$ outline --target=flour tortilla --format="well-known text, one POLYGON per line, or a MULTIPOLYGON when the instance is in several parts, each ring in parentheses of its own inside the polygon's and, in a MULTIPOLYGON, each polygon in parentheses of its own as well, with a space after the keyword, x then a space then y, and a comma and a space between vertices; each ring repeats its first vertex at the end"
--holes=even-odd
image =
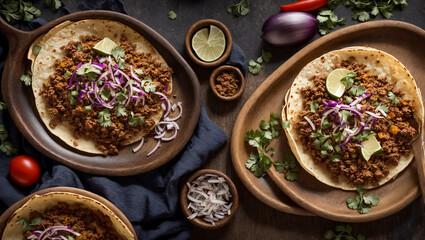
POLYGON ((60 202, 64 202, 70 205, 81 204, 82 207, 88 208, 94 211, 99 211, 107 216, 111 219, 112 225, 120 237, 125 240, 133 240, 135 238, 128 227, 124 223, 115 213, 102 203, 92 198, 77 194, 68 192, 53 192, 42 195, 35 195, 30 199, 20 208, 16 210, 8 220, 7 224, 4 229, 3 234, 1 239, 8 240, 21 240, 25 239, 24 236, 23 226, 15 223, 21 219, 30 220, 30 211, 35 211, 42 212, 56 205, 60 202))
MULTIPOLYGON (((156 49, 151 45, 147 39, 131 28, 118 22, 107 20, 94 19, 90 20, 84 20, 76 22, 64 22, 51 30, 43 36, 37 39, 35 43, 31 46, 28 53, 28 57, 32 62, 32 86, 37 109, 42 120, 48 129, 67 144, 72 147, 84 152, 96 154, 103 154, 96 146, 96 140, 83 136, 76 139, 73 133, 72 126, 67 122, 60 122, 54 129, 48 126, 53 117, 48 110, 47 98, 42 98, 39 93, 43 90, 43 83, 50 82, 49 76, 55 72, 54 65, 55 59, 65 59, 65 51, 60 49, 61 46, 65 46, 71 41, 81 41, 81 36, 86 35, 95 35, 103 39, 106 37, 118 44, 123 36, 130 42, 136 45, 136 51, 141 52, 150 53, 152 57, 162 64, 163 66, 168 67, 168 65, 156 49), (35 44, 42 47, 38 55, 32 54, 32 48, 35 44)), ((125 146, 141 140, 149 131, 139 133, 124 143, 125 146)), ((158 112, 150 117, 155 123, 151 130, 160 120, 164 112, 162 108, 158 112)), ((172 94, 172 86, 171 81, 168 87, 168 94, 172 94)))
MULTIPOLYGON (((285 131, 291 149, 301 166, 308 172, 322 182, 330 186, 347 190, 356 190, 346 180, 341 177, 336 181, 331 178, 331 174, 324 166, 314 163, 313 158, 309 151, 305 150, 303 144, 299 141, 294 124, 300 120, 299 112, 303 109, 303 98, 300 91, 303 87, 314 86, 313 82, 308 77, 322 73, 328 75, 341 60, 347 59, 352 56, 361 63, 366 64, 371 73, 380 77, 387 77, 389 84, 395 83, 394 89, 399 89, 403 91, 403 99, 408 99, 412 100, 414 111, 414 116, 420 127, 418 133, 422 131, 424 115, 424 109, 420 91, 416 84, 414 79, 405 66, 394 57, 387 53, 373 48, 359 46, 346 48, 327 53, 309 63, 303 68, 295 79, 285 98, 287 105, 283 107, 282 114, 283 121, 290 120, 291 124, 285 131)), ((407 167, 414 157, 413 148, 408 156, 402 156, 397 166, 391 166, 388 176, 379 181, 379 186, 389 181, 397 176, 397 174, 407 167)), ((378 187, 371 184, 363 186, 367 189, 378 187)), ((414 139, 418 138, 415 135, 414 139)))

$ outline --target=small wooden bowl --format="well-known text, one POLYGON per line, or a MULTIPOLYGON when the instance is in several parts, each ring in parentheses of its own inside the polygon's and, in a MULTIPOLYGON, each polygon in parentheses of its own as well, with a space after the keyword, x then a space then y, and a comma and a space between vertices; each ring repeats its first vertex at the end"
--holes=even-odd
MULTIPOLYGON (((227 224, 232 219, 235 214, 236 210, 238 209, 239 199, 237 190, 234 184, 228 176, 221 172, 217 170, 211 169, 201 169, 190 176, 187 181, 190 183, 195 180, 200 176, 206 174, 214 174, 220 177, 223 177, 228 185, 232 196, 231 200, 233 204, 231 208, 230 207, 231 213, 230 215, 225 215, 224 218, 216 222, 215 221, 215 225, 208 223, 197 217, 189 221, 192 223, 192 224, 200 228, 208 230, 212 230, 220 228, 227 224)), ((180 195, 180 205, 183 212, 186 217, 188 217, 193 214, 190 209, 187 209, 188 203, 187 195, 189 188, 185 183, 181 190, 180 195)))
POLYGON ((229 56, 231 51, 232 45, 232 37, 230 32, 226 26, 222 23, 216 20, 212 19, 204 19, 195 23, 191 26, 186 34, 185 39, 185 48, 187 53, 192 61, 199 65, 199 66, 208 68, 215 67, 223 63, 229 56), (191 40, 194 34, 199 30, 206 27, 211 26, 209 25, 214 25, 222 30, 226 38, 226 47, 224 52, 222 56, 218 59, 212 62, 207 62, 203 61, 196 56, 192 48, 191 44, 191 40))
POLYGON ((212 72, 209 79, 210 87, 214 93, 217 97, 224 101, 229 101, 234 100, 240 97, 242 94, 244 90, 245 86, 245 79, 241 71, 236 67, 228 65, 224 65, 220 67, 219 67, 212 72), (215 81, 218 76, 221 73, 225 71, 229 72, 233 72, 239 77, 240 81, 240 84, 238 92, 234 95, 229 97, 221 95, 215 88, 215 81))

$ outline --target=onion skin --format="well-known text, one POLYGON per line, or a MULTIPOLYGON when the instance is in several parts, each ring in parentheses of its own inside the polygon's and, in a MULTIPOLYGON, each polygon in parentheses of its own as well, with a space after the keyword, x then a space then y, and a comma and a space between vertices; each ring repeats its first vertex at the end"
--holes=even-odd
POLYGON ((264 23, 262 27, 262 33, 261 37, 266 41, 271 44, 275 46, 288 46, 295 45, 299 43, 304 42, 309 39, 317 32, 318 26, 318 21, 312 14, 303 12, 281 12, 268 18, 264 23))

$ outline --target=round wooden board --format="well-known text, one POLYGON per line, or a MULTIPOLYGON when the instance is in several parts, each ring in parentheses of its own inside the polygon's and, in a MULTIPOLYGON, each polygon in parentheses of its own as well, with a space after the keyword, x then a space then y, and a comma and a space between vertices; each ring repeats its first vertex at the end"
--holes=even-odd
POLYGON ((45 189, 36 192, 25 197, 14 204, 7 209, 0 217, 0 237, 3 233, 4 227, 5 227, 9 218, 14 212, 25 204, 32 196, 37 195, 43 195, 47 193, 54 192, 67 192, 79 194, 88 197, 92 198, 100 202, 106 206, 116 214, 124 223, 130 230, 135 237, 135 240, 138 239, 134 229, 131 223, 126 217, 116 206, 106 199, 94 193, 84 190, 76 188, 70 187, 54 187, 45 189))
MULTIPOLYGON (((264 186, 259 185, 250 171, 245 168, 246 160, 253 149, 244 142, 243 138, 248 130, 257 129, 261 120, 268 120, 270 113, 275 112, 280 115, 284 101, 285 94, 301 69, 309 62, 327 52, 350 46, 366 46, 376 48, 388 52, 397 58, 406 66, 417 81, 419 87, 425 90, 425 82, 419 80, 425 76, 425 70, 422 65, 425 58, 425 46, 421 46, 416 43, 425 41, 425 31, 408 23, 387 20, 383 21, 375 21, 344 28, 319 39, 304 48, 288 60, 263 82, 246 103, 239 114, 232 133, 232 157, 235 169, 242 181, 253 194, 263 201, 272 206, 271 202, 277 199, 272 195, 266 195, 261 190, 264 186)), ((273 181, 285 194, 302 207, 315 214, 333 220, 347 222, 363 222, 375 220, 388 216, 402 209, 412 202, 420 194, 415 163, 412 163, 395 180, 368 192, 377 194, 380 199, 379 205, 373 208, 369 214, 362 215, 353 210, 348 209, 346 205, 346 199, 357 194, 352 191, 345 191, 330 187, 321 183, 302 169, 296 182, 290 182, 285 180, 283 175, 275 171, 273 167, 269 169, 268 174, 273 181)), ((273 159, 281 161, 285 153, 291 153, 286 138, 283 133, 279 138, 274 140, 270 145, 276 150, 273 159)), ((415 152, 420 150, 420 141, 416 141, 414 145, 415 152)))
POLYGON ((199 87, 199 82, 195 73, 182 57, 170 43, 151 28, 130 16, 110 11, 84 11, 70 14, 55 20, 31 32, 25 32, 15 29, 7 24, 4 20, 0 18, 0 30, 8 37, 9 45, 9 53, 2 77, 2 91, 3 97, 7 104, 10 115, 20 131, 30 143, 47 156, 75 169, 89 173, 101 175, 122 176, 133 175, 151 170, 164 164, 177 155, 184 147, 189 140, 196 126, 199 117, 201 106, 199 87), (29 67, 29 62, 26 57, 29 46, 37 37, 45 33, 53 27, 67 20, 76 21, 85 19, 108 19, 120 22, 134 29, 147 39, 158 51, 173 70, 173 93, 176 97, 170 98, 175 104, 180 100, 183 104, 184 113, 177 122, 181 129, 174 141, 161 143, 160 149, 149 157, 145 156, 156 146, 156 141, 148 140, 141 150, 136 153, 132 153, 132 149, 139 144, 137 143, 121 148, 118 155, 104 157, 100 155, 87 154, 70 147, 61 140, 50 133, 41 120, 35 106, 33 94, 30 87, 26 87, 19 79, 29 67))

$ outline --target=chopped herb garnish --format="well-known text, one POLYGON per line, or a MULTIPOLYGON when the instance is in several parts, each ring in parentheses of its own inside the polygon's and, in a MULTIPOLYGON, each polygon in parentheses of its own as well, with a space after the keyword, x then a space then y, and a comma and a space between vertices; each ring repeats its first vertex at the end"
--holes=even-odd
POLYGON ((358 134, 352 138, 355 140, 361 142, 363 142, 367 140, 369 135, 374 134, 376 133, 371 130, 364 130, 362 133, 358 134))
POLYGON ((112 123, 110 119, 110 113, 109 109, 104 109, 98 113, 98 123, 103 127, 108 127, 112 125, 112 123))
POLYGON ((336 132, 332 134, 333 137, 336 142, 343 142, 346 138, 346 136, 341 132, 336 132))
POLYGON ((135 116, 133 111, 131 111, 130 114, 129 120, 129 124, 131 127, 135 127, 143 125, 145 121, 145 117, 144 116, 136 117, 135 116))
POLYGON ((23 225, 23 231, 29 231, 31 230, 31 226, 37 225, 41 224, 42 220, 41 217, 38 217, 33 219, 32 218, 31 222, 26 221, 28 220, 23 219, 23 218, 17 221, 16 224, 20 224, 23 225))
POLYGON ((84 111, 86 112, 90 112, 92 108, 92 106, 90 105, 86 106, 84 106, 84 111))
POLYGON ((125 55, 125 51, 119 46, 114 47, 111 51, 112 55, 115 59, 123 58, 125 55))
POLYGON ((388 109, 387 105, 383 104, 385 105, 381 105, 379 108, 381 109, 386 113, 390 112, 389 111, 389 107, 388 109))
POLYGON ((363 95, 366 91, 365 87, 361 87, 359 86, 353 85, 348 92, 350 94, 354 96, 359 96, 363 95))
POLYGON ((289 181, 296 181, 298 176, 299 169, 296 163, 296 160, 293 154, 285 154, 283 158, 283 162, 279 162, 274 164, 275 166, 276 171, 277 171, 281 173, 285 173, 285 179, 289 181))
POLYGON ((126 109, 123 104, 117 104, 116 108, 115 109, 115 114, 118 116, 116 117, 125 116, 127 115, 126 109))
POLYGON ((0 140, 1 142, 0 147, 0 151, 4 152, 5 154, 9 156, 15 154, 17 151, 7 139, 8 137, 8 133, 6 130, 4 125, 2 124, 0 124, 0 140))
POLYGON ((67 70, 64 75, 65 78, 69 78, 71 76, 71 72, 67 70))
POLYGON ((354 72, 349 72, 346 77, 345 77, 340 80, 341 82, 347 89, 353 86, 355 76, 356 78, 357 76, 358 75, 354 72))
POLYGON ((319 9, 319 13, 316 17, 319 23, 319 32, 322 36, 328 33, 337 26, 339 25, 343 25, 347 22, 345 18, 338 18, 338 16, 329 9, 325 8, 324 8, 320 10, 319 9))
POLYGON ((32 49, 33 54, 38 55, 41 49, 42 49, 41 46, 35 44, 32 49))
POLYGON ((74 98, 78 96, 78 92, 74 90, 75 91, 72 91, 68 92, 68 98, 71 105, 72 105, 76 104, 77 100, 78 99, 74 98))
POLYGON ((256 149, 257 149, 257 153, 251 153, 246 163, 246 168, 250 170, 256 177, 261 177, 273 164, 278 171, 277 167, 282 164, 278 162, 271 160, 268 155, 269 153, 271 157, 274 153, 274 149, 268 147, 268 146, 273 138, 277 138, 280 134, 281 125, 279 115, 275 113, 270 114, 270 118, 269 122, 263 121, 260 122, 259 126, 261 130, 251 130, 247 132, 244 138, 244 141, 248 142, 249 145, 256 149))
POLYGON ((260 63, 260 64, 264 62, 268 63, 270 60, 272 56, 273 55, 269 52, 263 50, 265 49, 262 49, 262 54, 258 59, 257 57, 257 62, 260 63))
POLYGON ((342 122, 347 123, 348 123, 348 117, 350 116, 350 112, 345 110, 343 110, 341 111, 342 117, 342 122))
POLYGON ((244 16, 248 14, 249 13, 249 9, 247 4, 242 0, 242 1, 236 4, 229 5, 227 8, 227 12, 233 14, 235 16, 244 16))
POLYGON ((141 69, 136 69, 134 71, 139 75, 141 75, 145 72, 141 69))
POLYGON ((342 157, 338 154, 334 154, 330 155, 330 158, 332 162, 340 162, 341 158, 342 157))
POLYGON ((398 98, 397 97, 393 92, 389 91, 388 94, 389 100, 390 98, 391 103, 396 104, 400 103, 399 102, 398 98))
POLYGON ((318 103, 317 103, 313 100, 310 105, 310 109, 312 113, 315 113, 318 108, 318 103))
MULTIPOLYGON (((125 94, 122 90, 121 92, 118 92, 115 97, 117 97, 115 98, 119 101, 123 101, 127 99, 126 92, 125 94)), ((124 87, 123 91, 125 89, 124 87)))
POLYGON ((120 58, 118 64, 119 69, 123 70, 126 66, 126 63, 124 59, 120 58))
POLYGON ((374 194, 370 194, 367 196, 363 195, 367 192, 362 186, 356 186, 357 191, 359 195, 354 198, 347 198, 346 203, 347 203, 347 207, 351 209, 356 210, 361 214, 366 214, 370 212, 372 206, 377 206, 379 202, 379 198, 374 194))
POLYGON ((380 104, 377 102, 375 102, 370 105, 374 106, 378 106, 380 104))
POLYGON ((327 119, 324 119, 323 123, 322 124, 322 128, 323 130, 327 129, 331 127, 331 125, 327 119))
POLYGON ((99 94, 100 96, 104 101, 108 101, 111 95, 110 91, 105 89, 106 90, 104 90, 99 94))
POLYGON ((328 240, 365 240, 365 236, 361 234, 358 234, 356 239, 352 234, 352 227, 349 225, 343 226, 345 225, 337 225, 335 228, 335 232, 331 230, 327 230, 324 235, 325 239, 328 240))
POLYGON ((60 0, 46 0, 46 6, 51 8, 58 9, 62 6, 60 5, 62 5, 60 0))
POLYGON ((290 121, 289 120, 287 121, 283 121, 282 124, 282 128, 285 129, 290 127, 290 121))
POLYGON ((156 86, 150 78, 146 78, 144 81, 143 79, 141 84, 146 93, 153 92, 157 91, 156 90, 156 86))
POLYGON ((1 101, 0 102, 0 110, 6 109, 7 108, 5 103, 1 101))
POLYGON ((32 72, 29 70, 27 70, 26 73, 26 75, 22 75, 20 78, 20 79, 26 86, 30 86, 31 84, 32 78, 31 80, 32 76, 32 72))
MULTIPOLYGON (((322 148, 323 150, 322 146, 325 142, 327 140, 331 137, 330 136, 322 133, 321 130, 319 130, 317 131, 310 134, 312 135, 309 135, 313 138, 317 138, 314 141, 316 148, 320 149, 322 148)), ((325 150, 327 150, 326 148, 328 148, 328 144, 327 146, 325 146, 325 150)))
POLYGON ((77 47, 77 51, 83 51, 83 48, 81 44, 80 43, 77 47))
POLYGON ((347 104, 349 104, 354 101, 353 100, 351 97, 347 96, 346 95, 345 102, 347 104))
POLYGON ((177 18, 177 14, 173 11, 169 11, 168 14, 168 18, 172 20, 176 19, 177 18))
POLYGON ((0 13, 5 17, 8 22, 13 23, 20 20, 29 21, 40 16, 41 12, 41 11, 34 6, 32 2, 26 1, 18 0, 20 1, 7 0, 9 1, 0 1, 0 13))
POLYGON ((84 76, 90 81, 95 81, 97 79, 98 75, 96 72, 98 71, 94 66, 90 65, 84 65, 77 69, 76 74, 81 75, 79 76, 84 76))
POLYGON ((253 60, 251 59, 248 64, 248 66, 249 72, 253 74, 253 75, 257 75, 258 74, 261 72, 261 65, 253 60))
POLYGON ((68 235, 68 240, 75 240, 72 236, 68 235))

